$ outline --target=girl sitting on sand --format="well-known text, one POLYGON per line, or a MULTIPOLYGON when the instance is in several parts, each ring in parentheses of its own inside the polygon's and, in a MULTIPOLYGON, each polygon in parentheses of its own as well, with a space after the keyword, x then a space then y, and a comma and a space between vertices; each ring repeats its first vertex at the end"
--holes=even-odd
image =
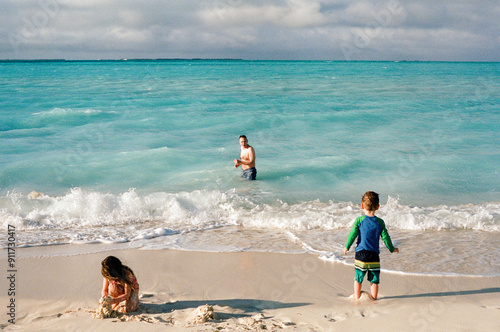
POLYGON ((127 266, 123 265, 119 259, 113 256, 108 256, 101 263, 102 267, 101 272, 104 278, 102 292, 102 297, 110 296, 112 298, 111 303, 113 304, 112 309, 116 311, 121 302, 125 301, 125 305, 120 311, 128 312, 137 310, 139 303, 139 285, 133 271, 127 266))

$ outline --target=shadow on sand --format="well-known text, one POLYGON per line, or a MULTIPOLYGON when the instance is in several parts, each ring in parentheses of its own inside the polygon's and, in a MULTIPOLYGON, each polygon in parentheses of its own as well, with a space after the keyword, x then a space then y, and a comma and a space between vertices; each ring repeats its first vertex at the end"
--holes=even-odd
POLYGON ((143 298, 140 303, 141 309, 139 312, 144 311, 148 313, 155 313, 159 314, 164 313, 169 313, 176 310, 195 309, 206 304, 214 306, 217 315, 217 319, 223 319, 247 317, 260 313, 264 310, 273 309, 289 308, 309 305, 311 303, 284 303, 276 301, 249 299, 235 299, 213 300, 196 300, 160 303, 148 303, 147 298, 143 298), (228 312, 222 312, 216 309, 220 309, 223 311, 230 311, 228 312))

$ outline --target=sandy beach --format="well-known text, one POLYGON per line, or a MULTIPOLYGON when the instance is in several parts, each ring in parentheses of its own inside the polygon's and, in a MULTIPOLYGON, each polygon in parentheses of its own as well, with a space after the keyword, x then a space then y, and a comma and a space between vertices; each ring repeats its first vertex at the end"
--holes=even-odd
MULTIPOLYGON (((41 331, 218 331, 251 330, 336 331, 368 329, 378 331, 497 331, 500 324, 500 277, 429 276, 409 275, 382 272, 379 299, 373 302, 365 295, 358 302, 351 299, 354 272, 352 266, 324 261, 311 254, 282 254, 255 252, 214 253, 167 250, 119 250, 99 253, 47 258, 18 258, 15 285, 15 296, 7 296, 10 280, 1 277, 2 329, 41 331), (98 319, 93 317, 99 301, 102 282, 99 262, 108 255, 115 255, 134 270, 140 284, 141 304, 138 312, 116 318, 98 319), (204 322, 196 318, 197 308, 206 305, 213 310, 213 317, 204 322), (9 303, 13 297, 15 301, 15 324, 8 323, 9 303)), ((42 253, 44 248, 18 248, 42 253)), ((362 290, 370 290, 366 281, 362 290)))

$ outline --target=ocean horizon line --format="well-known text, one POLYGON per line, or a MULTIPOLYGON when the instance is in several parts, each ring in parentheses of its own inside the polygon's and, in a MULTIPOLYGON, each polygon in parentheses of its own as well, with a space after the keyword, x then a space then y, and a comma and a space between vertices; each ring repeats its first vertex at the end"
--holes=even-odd
POLYGON ((499 63, 500 61, 491 61, 449 60, 352 60, 330 59, 261 59, 226 58, 200 58, 196 57, 194 58, 141 58, 93 59, 76 59, 54 58, 15 59, 0 59, 0 63, 7 63, 12 62, 19 63, 28 62, 26 63, 47 62, 143 62, 174 61, 225 61, 248 62, 350 62, 354 63, 359 62, 364 62, 368 63, 373 62, 388 63, 386 62, 397 63, 478 63, 484 64, 489 63, 499 63))

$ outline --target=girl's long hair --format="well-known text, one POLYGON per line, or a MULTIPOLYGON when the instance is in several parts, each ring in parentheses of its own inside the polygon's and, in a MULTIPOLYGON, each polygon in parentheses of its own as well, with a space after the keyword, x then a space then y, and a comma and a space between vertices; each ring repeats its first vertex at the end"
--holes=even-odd
POLYGON ((107 256, 101 263, 102 266, 101 271, 102 276, 107 279, 110 280, 128 284, 131 285, 132 281, 128 280, 126 271, 128 270, 133 276, 133 271, 127 266, 123 265, 119 259, 113 256, 107 256))

